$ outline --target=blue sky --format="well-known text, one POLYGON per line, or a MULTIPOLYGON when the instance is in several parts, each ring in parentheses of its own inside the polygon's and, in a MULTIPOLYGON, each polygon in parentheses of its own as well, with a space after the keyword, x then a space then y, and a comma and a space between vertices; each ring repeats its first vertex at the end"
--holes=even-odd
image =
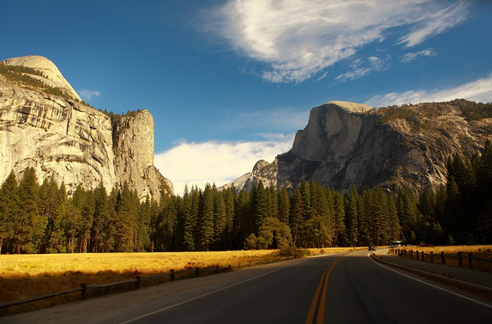
POLYGON ((208 182, 221 185, 250 171, 257 160, 262 159, 272 162, 275 156, 290 149, 295 132, 307 124, 310 109, 332 100, 359 102, 378 107, 395 104, 450 100, 460 98, 484 102, 492 102, 492 1, 370 0, 289 0, 83 1, 2 1, 0 15, 0 30, 2 37, 0 60, 27 55, 42 55, 52 60, 81 97, 95 107, 119 112, 147 108, 155 119, 155 166, 175 184, 176 192, 181 195, 185 183, 202 187, 208 182))

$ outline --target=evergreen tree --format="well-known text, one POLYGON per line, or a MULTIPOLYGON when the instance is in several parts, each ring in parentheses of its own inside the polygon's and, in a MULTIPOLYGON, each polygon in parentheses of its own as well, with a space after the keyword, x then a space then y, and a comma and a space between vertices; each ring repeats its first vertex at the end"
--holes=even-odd
POLYGON ((115 235, 115 252, 134 252, 134 226, 136 217, 132 204, 132 194, 128 186, 128 184, 125 180, 121 191, 117 195, 116 204, 115 235))
POLYGON ((342 238, 345 232, 345 208, 344 199, 342 195, 336 190, 332 189, 334 200, 334 226, 333 245, 339 245, 342 238))
POLYGON ((87 253, 88 249, 88 244, 91 237, 91 231, 93 224, 95 207, 95 203, 93 191, 89 190, 84 192, 85 199, 82 208, 81 216, 82 216, 80 225, 79 238, 79 252, 83 253, 87 253))
POLYGON ((158 231, 159 218, 160 212, 158 203, 154 200, 152 200, 150 210, 150 229, 149 233, 150 241, 150 248, 149 248, 151 252, 155 252, 154 251, 158 245, 157 243, 158 237, 157 231, 158 231))
POLYGON ((303 201, 301 193, 298 187, 294 192, 292 196, 290 205, 292 206, 291 213, 290 227, 291 227, 294 243, 293 241, 295 247, 300 247, 302 243, 301 244, 302 238, 301 231, 303 227, 304 220, 303 219, 303 201))
POLYGON ((49 238, 48 244, 47 253, 62 253, 67 252, 66 246, 65 233, 66 210, 67 198, 66 188, 64 183, 62 183, 57 191, 57 198, 58 202, 56 211, 52 220, 52 225, 51 232, 49 238))
POLYGON ((223 195, 225 206, 225 217, 224 242, 224 246, 228 249, 233 249, 232 244, 233 246, 233 235, 234 227, 235 211, 235 207, 234 203, 235 199, 234 194, 236 193, 236 189, 234 186, 230 188, 223 191, 223 195))
POLYGON ((389 238, 391 241, 398 240, 401 238, 401 232, 400 223, 398 217, 398 213, 396 205, 397 204, 394 195, 390 194, 388 197, 388 211, 389 233, 389 238))
POLYGON ((92 253, 99 252, 104 249, 104 245, 103 241, 108 241, 101 237, 101 233, 104 233, 104 225, 109 225, 110 205, 108 199, 107 192, 101 180, 94 192, 94 204, 93 221, 91 231, 91 249, 92 253))
POLYGON ((38 206, 38 201, 39 187, 36 174, 34 168, 27 168, 24 172, 23 177, 19 184, 19 198, 21 202, 18 215, 14 223, 14 237, 16 241, 16 253, 24 252, 27 253, 37 253, 42 242, 47 219, 42 217, 39 213, 38 206))
POLYGON ((238 249, 242 248, 244 243, 249 235, 252 234, 254 235, 254 227, 251 221, 250 200, 250 195, 246 191, 242 190, 238 193, 235 199, 235 212, 233 236, 233 248, 238 249))
POLYGON ((150 229, 151 207, 151 202, 148 195, 144 203, 139 204, 138 222, 137 229, 136 252, 142 252, 146 251, 150 248, 151 244, 150 235, 150 229))
POLYGON ((185 251, 195 251, 195 244, 194 235, 196 224, 193 218, 192 207, 192 194, 189 192, 187 184, 185 187, 183 197, 183 247, 185 251))
POLYGON ((222 194, 218 192, 214 184, 213 188, 214 200, 214 212, 213 210, 214 216, 214 242, 216 250, 220 250, 224 249, 225 238, 226 218, 225 203, 224 198, 222 194))
POLYGON ((299 188, 302 199, 302 207, 303 205, 302 214, 302 220, 305 221, 311 219, 313 216, 313 212, 311 204, 311 191, 309 183, 305 180, 303 180, 299 188))
POLYGON ((289 196, 285 187, 282 187, 278 193, 278 217, 280 221, 284 223, 289 224, 290 206, 289 200, 289 196))
POLYGON ((41 216, 42 217, 47 219, 47 226, 45 230, 45 235, 41 249, 41 253, 47 253, 48 246, 52 233, 54 222, 58 208, 59 201, 58 198, 58 187, 55 181, 51 178, 52 179, 45 178, 45 179, 39 189, 38 209, 41 216))
POLYGON ((252 190, 250 194, 251 198, 250 200, 251 204, 251 209, 253 213, 255 221, 255 225, 254 232, 257 233, 260 226, 265 218, 269 217, 269 211, 270 211, 268 198, 267 196, 267 192, 264 187, 264 186, 261 180, 257 186, 252 187, 256 190, 252 190))
POLYGON ((353 184, 351 187, 349 196, 345 200, 345 210, 347 234, 347 240, 350 245, 355 247, 356 242, 357 244, 358 232, 358 220, 357 201, 358 192, 353 184))
POLYGON ((199 243, 200 249, 204 251, 208 251, 213 243, 214 239, 214 193, 209 183, 207 183, 204 190, 200 200, 200 210, 198 219, 200 236, 199 243))
POLYGON ((14 225, 16 221, 19 210, 19 201, 17 180, 13 171, 12 171, 2 185, 0 191, 0 255, 2 251, 2 247, 6 242, 6 252, 9 252, 10 239, 14 237, 14 225))

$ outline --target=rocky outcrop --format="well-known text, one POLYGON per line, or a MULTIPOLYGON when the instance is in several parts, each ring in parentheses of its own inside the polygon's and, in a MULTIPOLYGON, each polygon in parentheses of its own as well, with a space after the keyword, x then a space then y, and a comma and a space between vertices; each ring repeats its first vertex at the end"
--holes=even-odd
MULTIPOLYGON (((116 121, 114 130, 110 117, 99 111, 76 101, 45 93, 30 86, 25 86, 20 82, 13 82, 0 75, 0 184, 4 181, 12 170, 21 178, 23 170, 28 167, 35 167, 40 182, 51 176, 60 184, 65 183, 69 195, 79 184, 86 189, 94 189, 102 182, 108 192, 115 186, 127 181, 131 190, 136 190, 141 199, 145 199, 147 195, 159 201, 161 186, 168 193, 172 193, 172 183, 161 175, 153 164, 154 152, 154 126, 152 117, 147 110, 133 113, 116 121)), ((75 98, 79 97, 50 60, 31 56, 6 60, 9 65, 22 64, 42 71, 44 76, 55 82, 57 87, 73 93, 69 96, 75 98), (39 67, 33 62, 39 62, 39 67)))
POLYGON ((53 62, 46 58, 41 56, 35 55, 29 55, 31 56, 18 57, 5 60, 4 63, 8 65, 17 66, 23 66, 36 69, 37 71, 41 72, 43 76, 33 75, 28 75, 33 78, 39 79, 45 84, 54 88, 58 88, 64 90, 66 94, 81 102, 81 99, 74 89, 72 87, 65 79, 57 67, 53 62))
MULTIPOLYGON (((277 156, 274 162, 270 164, 262 163, 260 170, 268 170, 269 177, 260 177, 257 170, 244 179, 244 184, 262 180, 266 185, 272 183, 278 187, 296 188, 303 180, 319 182, 323 185, 334 187, 342 192, 347 192, 353 184, 359 189, 378 187, 394 192, 400 187, 411 187, 417 192, 446 183, 446 167, 447 159, 455 154, 470 155, 482 149, 486 139, 492 139, 492 107, 463 100, 456 100, 448 103, 427 103, 410 106, 373 109, 368 106, 341 102, 331 102, 312 109, 307 127, 296 134, 292 149, 288 152, 277 156)), ((236 182, 235 186, 240 187, 242 183, 236 182)))
POLYGON ((173 186, 172 182, 162 176, 158 170, 154 167, 154 128, 153 117, 147 110, 143 110, 118 119, 115 124, 113 135, 113 144, 115 173, 119 185, 123 185, 126 180, 130 188, 136 189, 141 199, 144 199, 148 195, 158 200, 160 196, 161 189, 168 193, 173 193, 173 186))
POLYGON ((233 185, 238 191, 245 190, 249 192, 254 184, 258 184, 261 180, 265 185, 271 186, 269 185, 277 186, 277 180, 278 168, 276 162, 270 163, 264 160, 259 160, 255 165, 252 172, 249 172, 229 183, 219 188, 220 190, 225 189, 231 188, 233 185))
POLYGON ((60 184, 64 182, 69 193, 80 183, 85 188, 95 188, 102 181, 106 188, 111 188, 116 181, 113 163, 112 139, 112 129, 110 119, 100 112, 92 108, 54 96, 23 89, 19 87, 0 83, 0 184, 4 181, 12 170, 18 175, 27 167, 34 167, 40 180, 51 176, 60 184))

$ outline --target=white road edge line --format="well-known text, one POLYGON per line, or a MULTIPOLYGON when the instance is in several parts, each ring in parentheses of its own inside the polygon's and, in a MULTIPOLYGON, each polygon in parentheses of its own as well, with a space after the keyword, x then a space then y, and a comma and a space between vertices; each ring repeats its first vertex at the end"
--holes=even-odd
POLYGON ((432 287, 462 298, 467 300, 481 305, 492 309, 492 305, 487 304, 469 297, 460 294, 449 290, 445 288, 440 287, 424 281, 405 274, 401 272, 381 264, 375 261, 370 257, 370 253, 369 252, 368 257, 368 258, 377 265, 399 274, 403 276, 416 281, 432 287))
POLYGON ((211 292, 206 293, 178 303, 170 306, 165 307, 160 309, 140 316, 120 323, 118 324, 125 324, 130 323, 158 313, 187 303, 201 298, 210 295, 239 285, 259 278, 267 275, 284 269, 292 266, 295 264, 292 264, 263 274, 243 281, 237 283, 226 287, 221 288, 211 292))

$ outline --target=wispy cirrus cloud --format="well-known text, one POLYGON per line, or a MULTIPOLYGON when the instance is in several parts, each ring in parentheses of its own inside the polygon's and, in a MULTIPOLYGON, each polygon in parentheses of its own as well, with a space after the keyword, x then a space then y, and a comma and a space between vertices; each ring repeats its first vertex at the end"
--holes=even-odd
POLYGON ((424 90, 417 91, 415 90, 410 90, 400 93, 395 92, 374 96, 364 103, 373 107, 383 107, 392 105, 396 105, 412 103, 431 102, 436 102, 447 101, 457 99, 465 99, 480 102, 492 102, 492 73, 487 76, 487 77, 452 88, 428 92, 424 90))
POLYGON ((86 100, 90 100, 94 98, 99 97, 101 94, 101 92, 96 90, 86 89, 80 89, 77 91, 81 98, 85 99, 86 100))
POLYGON ((406 44, 407 47, 411 47, 419 44, 428 38, 444 32, 448 29, 462 22, 466 17, 466 4, 463 2, 455 2, 454 4, 446 5, 441 9, 426 11, 422 11, 422 16, 416 20, 411 32, 400 39, 399 44, 406 44))
POLYGON ((358 79, 373 71, 381 71, 385 70, 389 68, 389 62, 390 58, 381 59, 375 56, 371 56, 367 61, 363 61, 359 59, 354 60, 351 65, 352 70, 336 77, 335 79, 339 81, 344 82, 348 80, 353 80, 358 79))
POLYGON ((263 159, 269 162, 273 162, 275 156, 291 149, 294 137, 294 133, 286 135, 282 134, 260 134, 266 139, 262 141, 240 142, 210 141, 202 142, 181 142, 167 151, 155 154, 154 165, 174 183, 175 194, 181 195, 187 183, 189 187, 196 185, 203 189, 206 183, 214 183, 219 187, 239 177, 245 173, 250 172, 257 161, 263 159))
MULTIPOLYGON (((211 24, 213 30, 227 40, 235 50, 243 53, 253 59, 266 63, 267 67, 260 74, 265 81, 276 83, 289 82, 301 82, 330 66, 353 55, 361 48, 371 43, 383 41, 395 27, 404 27, 409 30, 397 42, 408 48, 419 44, 431 37, 444 32, 466 19, 468 10, 466 2, 427 0, 369 0, 363 1, 351 0, 230 0, 223 5, 213 10, 211 24)), ((364 75, 364 68, 353 75, 364 75)))
POLYGON ((431 48, 417 52, 409 53, 407 53, 399 57, 399 61, 403 63, 407 63, 412 61, 422 56, 434 56, 435 54, 434 50, 431 48))

